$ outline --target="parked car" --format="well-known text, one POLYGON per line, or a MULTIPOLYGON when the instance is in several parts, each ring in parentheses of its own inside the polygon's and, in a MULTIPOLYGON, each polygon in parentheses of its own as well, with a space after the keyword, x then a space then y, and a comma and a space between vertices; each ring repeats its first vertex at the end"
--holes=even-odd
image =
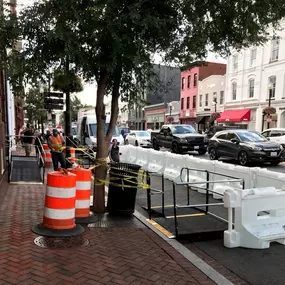
POLYGON ((215 134, 214 137, 209 140, 208 151, 210 159, 213 160, 223 157, 232 158, 238 161, 242 166, 246 165, 251 162, 269 162, 273 165, 278 165, 283 159, 284 151, 283 147, 279 144, 274 142, 268 141, 265 137, 258 133, 245 130, 232 130, 228 131, 222 131, 215 134))
POLYGON ((272 129, 268 129, 262 132, 262 135, 267 138, 271 141, 281 144, 283 147, 284 149, 285 147, 285 129, 283 128, 270 128, 272 129))
POLYGON ((216 125, 209 127, 209 129, 205 131, 205 133, 208 139, 211 139, 216 133, 221 131, 232 130, 239 129, 238 127, 234 126, 221 126, 216 125))
POLYGON ((192 126, 188 125, 164 125, 159 132, 152 132, 151 135, 153 147, 155 150, 159 150, 161 146, 162 147, 169 148, 175 153, 179 153, 196 150, 200 155, 205 154, 207 150, 207 140, 205 135, 198 134, 192 126))
POLYGON ((146 131, 132 131, 127 135, 126 140, 126 144, 129 144, 137 146, 146 147, 150 147, 152 146, 150 133, 146 131))

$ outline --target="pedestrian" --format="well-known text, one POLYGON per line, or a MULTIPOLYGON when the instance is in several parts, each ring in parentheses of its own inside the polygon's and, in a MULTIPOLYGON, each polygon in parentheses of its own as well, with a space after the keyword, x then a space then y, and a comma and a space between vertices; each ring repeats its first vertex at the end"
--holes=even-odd
POLYGON ((33 144, 34 140, 34 134, 33 129, 32 129, 30 124, 28 123, 26 128, 23 133, 23 140, 26 156, 30 156, 31 152, 31 148, 33 144))
POLYGON ((119 148, 118 144, 117 139, 113 139, 112 142, 112 146, 110 152, 110 157, 112 162, 120 162, 119 152, 119 148))
POLYGON ((63 146, 65 142, 62 136, 58 134, 60 133, 58 131, 55 127, 55 129, 53 129, 53 133, 48 139, 48 145, 51 151, 52 161, 53 161, 53 165, 55 172, 58 168, 60 162, 61 168, 66 168, 66 165, 65 156, 63 152, 64 146, 63 146))
POLYGON ((50 130, 47 130, 45 137, 45 141, 48 143, 49 138, 51 135, 51 134, 50 130))

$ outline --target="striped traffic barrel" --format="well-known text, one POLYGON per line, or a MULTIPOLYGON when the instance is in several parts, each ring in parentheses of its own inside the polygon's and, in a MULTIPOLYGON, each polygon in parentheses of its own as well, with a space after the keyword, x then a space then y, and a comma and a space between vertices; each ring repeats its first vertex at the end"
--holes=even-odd
POLYGON ((43 148, 45 153, 45 166, 52 166, 52 158, 50 149, 47 144, 43 144, 43 148))
POLYGON ((75 214, 76 192, 76 175, 66 171, 61 170, 48 173, 47 178, 47 183, 45 201, 45 205, 43 221, 43 226, 50 229, 57 230, 63 230, 72 229, 76 227, 75 220, 75 214))
POLYGON ((71 169, 70 172, 76 175, 76 202, 75 217, 78 218, 82 218, 87 217, 89 216, 90 206, 91 184, 92 178, 92 174, 90 170, 82 168, 83 167, 78 166, 78 167, 71 169))
MULTIPOLYGON (((75 157, 76 149, 74 148, 70 148, 70 159, 69 157, 70 161, 70 162, 75 163, 76 159, 75 157)), ((66 154, 66 148, 64 148, 63 152, 66 154)))

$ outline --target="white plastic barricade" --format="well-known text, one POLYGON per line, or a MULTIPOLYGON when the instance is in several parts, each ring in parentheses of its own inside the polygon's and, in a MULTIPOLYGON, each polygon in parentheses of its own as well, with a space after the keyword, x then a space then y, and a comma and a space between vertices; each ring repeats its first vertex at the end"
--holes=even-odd
POLYGON ((177 154, 169 153, 167 153, 165 157, 165 164, 164 177, 175 182, 181 182, 180 176, 181 170, 184 166, 185 168, 185 156, 177 154))
POLYGON ((123 145, 125 146, 120 146, 120 161, 124 163, 127 163, 128 161, 129 154, 130 150, 130 146, 128 145, 123 145))
MULTIPOLYGON (((244 179, 245 187, 247 189, 255 187, 254 183, 255 179, 256 173, 259 168, 255 168, 245 167, 237 165, 233 165, 231 164, 218 161, 216 161, 215 164, 215 172, 218 173, 234 177, 235 178, 239 178, 244 179)), ((221 178, 227 180, 226 178, 218 177, 220 176, 216 175, 215 174, 213 178, 211 174, 210 176, 210 180, 221 180, 221 178)), ((235 182, 232 183, 233 187, 234 186, 235 182)))
POLYGON ((274 187, 269 187, 265 188, 257 188, 242 190, 238 189, 232 190, 226 190, 224 194, 224 205, 228 210, 228 230, 224 232, 224 245, 229 248, 240 247, 259 249, 269 248, 271 242, 276 242, 285 245, 285 191, 278 190, 274 187), (261 213, 269 213, 265 215, 261 215, 261 213), (233 219, 233 208, 234 210, 234 222, 233 219), (234 230, 233 227, 233 221, 234 223, 234 230))
POLYGON ((136 159, 135 164, 140 165, 143 170, 147 170, 147 168, 149 161, 149 149, 146 149, 141 147, 137 147, 136 155, 136 159))
POLYGON ((166 154, 168 153, 150 149, 149 151, 148 158, 149 156, 149 161, 147 170, 150 172, 158 173, 159 174, 163 174, 165 169, 165 164, 166 154))
POLYGON ((269 171, 266 169, 260 169, 260 167, 256 173, 255 186, 253 186, 257 188, 260 187, 268 187, 272 186, 278 188, 276 189, 280 189, 281 188, 285 190, 284 188, 285 182, 285 174, 281 173, 273 172, 274 171, 269 171))
POLYGON ((129 145, 125 145, 127 146, 121 146, 120 149, 121 156, 120 157, 120 161, 124 163, 136 164, 137 157, 137 153, 138 147, 133 146, 129 145))
MULTIPOLYGON (((242 182, 238 181, 234 182, 236 181, 227 182, 225 178, 224 177, 221 179, 225 179, 225 182, 219 183, 213 183, 213 185, 212 190, 216 193, 213 193, 213 198, 216 199, 223 199, 223 197, 225 190, 227 190, 242 189, 243 187, 242 182)), ((215 175, 212 175, 212 177, 215 177, 215 175)), ((222 177, 221 175, 220 177, 222 177)), ((220 178, 219 180, 221 180, 220 178)), ((231 180, 233 180, 232 178, 231 180)))

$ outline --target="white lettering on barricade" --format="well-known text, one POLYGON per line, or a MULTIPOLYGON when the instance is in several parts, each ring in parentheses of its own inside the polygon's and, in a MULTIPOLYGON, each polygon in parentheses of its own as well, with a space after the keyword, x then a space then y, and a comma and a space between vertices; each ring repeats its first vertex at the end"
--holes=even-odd
POLYGON ((149 161, 149 149, 141 148, 142 147, 137 147, 136 160, 135 164, 140 165, 143 170, 147 170, 149 161))
POLYGON ((150 172, 161 174, 163 174, 165 169, 165 162, 166 154, 165 152, 157 151, 151 149, 150 151, 149 149, 149 158, 148 169, 146 169, 150 172))
POLYGON ((256 188, 261 187, 268 187, 272 186, 277 188, 278 189, 284 187, 285 181, 285 174, 271 171, 269 171, 266 169, 258 169, 256 176, 255 186, 256 188))
POLYGON ((185 156, 171 153, 166 154, 165 165, 164 176, 165 178, 175 182, 181 182, 180 176, 181 170, 184 166, 185 168, 185 156))
POLYGON ((276 242, 285 245, 285 192, 272 187, 267 187, 265 188, 256 188, 243 190, 239 189, 231 190, 226 190, 224 194, 224 205, 228 210, 228 230, 224 232, 224 245, 229 248, 240 247, 259 249, 269 248, 271 242, 276 242), (234 211, 234 222, 233 219, 233 209, 234 211))

